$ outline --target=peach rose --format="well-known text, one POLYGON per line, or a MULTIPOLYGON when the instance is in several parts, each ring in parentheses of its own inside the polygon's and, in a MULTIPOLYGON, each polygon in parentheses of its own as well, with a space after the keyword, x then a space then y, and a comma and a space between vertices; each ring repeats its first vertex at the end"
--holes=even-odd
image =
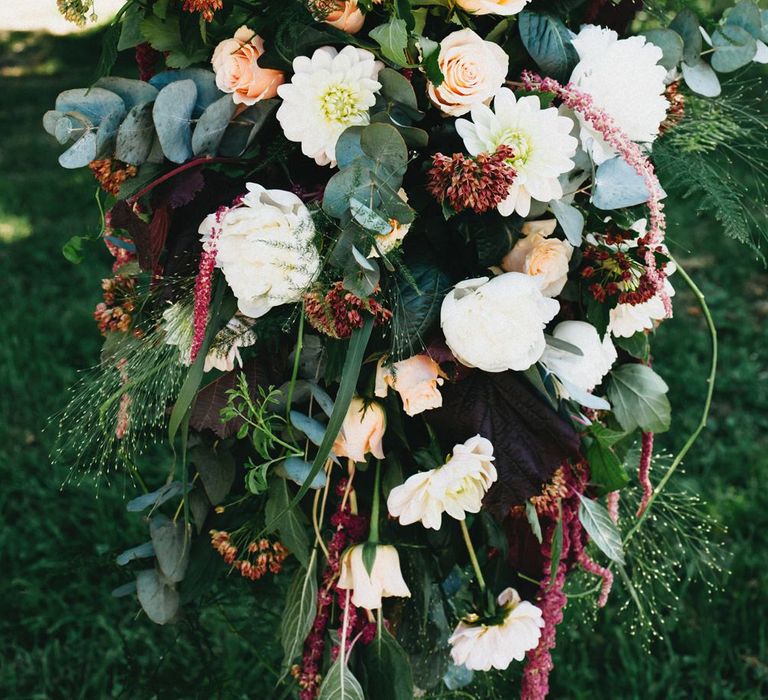
POLYGON ((530 0, 456 0, 456 5, 468 12, 477 15, 493 14, 503 16, 509 16, 514 15, 520 12, 530 0))
POLYGON ((252 105, 259 101, 275 97, 277 93, 277 87, 284 82, 284 74, 280 71, 258 67, 258 59, 264 52, 264 44, 262 38, 244 25, 235 34, 234 38, 225 40, 219 43, 214 51, 212 62, 218 88, 224 92, 233 94, 235 104, 252 105))
POLYGON ((452 116, 459 116, 468 113, 472 107, 481 103, 488 103, 505 81, 508 69, 509 57, 498 44, 484 40, 471 29, 464 29, 450 34, 442 40, 438 62, 445 79, 438 87, 429 82, 428 93, 433 103, 445 114, 452 116))
POLYGON ((550 220, 527 222, 522 227, 524 238, 520 239, 502 261, 501 266, 506 272, 519 272, 540 278, 542 295, 555 298, 561 292, 566 284, 570 261, 573 253, 573 248, 569 242, 549 237, 555 229, 556 220, 550 220))
POLYGON ((334 443, 332 450, 338 457, 346 457, 358 463, 365 461, 365 455, 369 453, 380 460, 384 458, 382 442, 386 426, 386 415, 381 405, 376 402, 366 403, 361 397, 353 397, 340 431, 334 443))
POLYGON ((447 377, 436 362, 427 355, 420 354, 395 363, 389 366, 384 367, 385 357, 378 362, 374 395, 378 397, 386 397, 388 388, 392 388, 400 394, 405 412, 408 416, 413 416, 425 411, 442 406, 442 397, 438 388, 447 377))
POLYGON ((357 0, 337 0, 336 4, 336 8, 325 17, 324 22, 335 28, 350 34, 355 34, 360 31, 364 23, 365 19, 364 13, 359 9, 357 0))

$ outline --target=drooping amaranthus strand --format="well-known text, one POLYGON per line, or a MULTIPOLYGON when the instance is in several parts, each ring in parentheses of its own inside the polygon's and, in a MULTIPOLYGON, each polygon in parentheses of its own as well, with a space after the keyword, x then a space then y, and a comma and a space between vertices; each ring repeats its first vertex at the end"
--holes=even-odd
POLYGON ((638 517, 642 515, 648 505, 653 492, 653 487, 650 480, 650 468, 652 459, 654 440, 654 433, 645 431, 642 435, 642 444, 640 462, 638 472, 638 478, 642 488, 642 498, 637 513, 638 517))
POLYGON ((672 315, 671 300, 664 287, 665 276, 657 269, 655 253, 663 250, 664 235, 666 227, 666 220, 661 200, 662 190, 652 164, 644 154, 639 145, 634 142, 618 127, 613 119, 606 111, 594 104, 592 97, 571 83, 564 85, 551 78, 544 78, 529 71, 523 71, 522 82, 526 89, 554 93, 567 106, 582 115, 638 174, 643 180, 649 194, 648 205, 649 223, 647 232, 641 238, 639 242, 645 246, 645 261, 647 275, 663 302, 668 317, 672 315))
MULTIPOLYGON (((304 643, 301 665, 293 667, 292 672, 300 687, 299 700, 315 700, 322 680, 320 673, 325 649, 326 631, 336 597, 342 616, 347 609, 347 635, 344 641, 347 648, 358 634, 364 643, 369 643, 375 634, 376 625, 369 625, 366 618, 347 598, 349 591, 338 588, 337 583, 341 568, 341 556, 347 547, 361 541, 367 536, 369 525, 368 518, 352 513, 348 502, 343 501, 348 481, 344 476, 334 488, 340 505, 329 521, 335 529, 327 545, 328 551, 327 564, 322 576, 317 596, 317 612, 310 633, 304 643)), ((331 657, 335 659, 340 650, 337 644, 331 651, 331 657)))
POLYGON ((441 203, 446 201, 454 211, 459 212, 465 209, 470 209, 476 213, 484 213, 493 209, 508 196, 509 188, 513 184, 517 174, 511 163, 514 157, 514 151, 509 145, 501 144, 493 154, 483 153, 473 157, 458 153, 448 156, 437 152, 432 158, 433 165, 427 174, 427 190, 441 203))
POLYGON ((336 339, 349 338, 355 329, 361 328, 364 322, 364 315, 367 311, 374 316, 376 325, 387 323, 392 318, 392 312, 384 307, 375 297, 378 290, 374 291, 374 295, 362 298, 345 289, 342 280, 332 284, 326 293, 319 289, 313 289, 304 295, 304 313, 310 324, 318 331, 336 339))
POLYGON ((223 8, 223 0, 185 0, 182 9, 187 12, 193 13, 198 12, 206 22, 210 22, 213 20, 215 12, 223 8))

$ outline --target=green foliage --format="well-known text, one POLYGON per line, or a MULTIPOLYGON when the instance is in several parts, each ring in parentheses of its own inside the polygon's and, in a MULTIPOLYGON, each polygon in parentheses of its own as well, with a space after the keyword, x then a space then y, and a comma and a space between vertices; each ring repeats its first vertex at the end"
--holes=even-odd
POLYGON ((668 386, 650 367, 640 364, 624 364, 611 372, 607 392, 615 417, 626 432, 630 432, 638 428, 647 432, 660 433, 669 429, 671 418, 671 407, 667 396, 668 386))
POLYGON ((365 670, 364 685, 366 692, 365 697, 371 700, 411 700, 414 696, 414 686, 411 668, 407 654, 387 629, 380 629, 373 641, 365 649, 363 655, 363 662, 365 670))
POLYGON ((599 502, 580 495, 580 501, 578 513, 580 521, 593 542, 610 560, 620 564, 624 564, 624 558, 621 535, 617 527, 613 522, 606 508, 599 502))
POLYGON ((286 595, 286 602, 282 617, 280 632, 281 643, 284 655, 283 664, 283 674, 287 673, 291 665, 300 654, 305 640, 311 630, 317 611, 317 550, 313 550, 307 567, 298 570, 286 595))
POLYGON ((524 10, 518 15, 520 36, 526 49, 542 71, 547 75, 561 81, 567 81, 578 60, 578 55, 572 43, 569 31, 562 21, 553 15, 536 13, 529 10, 524 10))

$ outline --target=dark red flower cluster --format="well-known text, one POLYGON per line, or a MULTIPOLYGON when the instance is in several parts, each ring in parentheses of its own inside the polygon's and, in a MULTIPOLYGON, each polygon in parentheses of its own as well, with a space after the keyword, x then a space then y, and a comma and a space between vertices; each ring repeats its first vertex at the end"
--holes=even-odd
MULTIPOLYGON (((366 537, 369 527, 368 518, 352 514, 349 505, 344 503, 343 497, 347 487, 347 478, 342 478, 335 488, 339 500, 339 507, 329 520, 335 530, 328 543, 328 561, 317 593, 317 612, 310 633, 305 641, 301 665, 294 666, 292 673, 300 686, 299 700, 315 700, 322 679, 320 673, 325 649, 326 632, 331 616, 335 598, 340 609, 348 612, 347 637, 344 641, 348 648, 353 639, 359 635, 362 642, 367 645, 376 635, 376 624, 369 622, 367 618, 348 598, 353 592, 338 588, 337 583, 341 568, 341 557, 346 548, 361 541, 366 537)), ((334 660, 339 652, 339 644, 331 650, 331 656, 334 660)))
POLYGON ((212 545, 227 563, 240 572, 241 576, 253 580, 258 580, 268 573, 277 574, 282 570, 284 561, 290 552, 278 541, 271 542, 265 538, 250 542, 246 548, 246 557, 237 559, 238 549, 231 541, 230 535, 227 531, 210 530, 210 536, 212 545), (251 555, 255 555, 255 560, 251 561, 251 555))
POLYGON ((223 0, 184 0, 182 10, 192 13, 199 12, 205 21, 210 22, 213 20, 215 12, 223 8, 223 0))
POLYGON ((93 160, 88 165, 102 189, 109 194, 117 196, 121 186, 126 180, 135 176, 137 172, 137 168, 132 165, 128 165, 112 159, 93 160))
POLYGON ((666 117, 660 126, 659 132, 663 134, 678 125, 683 119, 685 115, 685 99, 684 95, 680 90, 680 81, 676 81, 667 86, 665 91, 665 95, 670 105, 667 111, 666 117))
MULTIPOLYGON (((580 272, 582 279, 591 281, 588 288, 593 297, 602 304, 611 297, 616 297, 616 303, 623 303, 637 305, 649 300, 657 293, 657 285, 648 273, 643 261, 647 249, 641 242, 636 248, 630 248, 625 245, 628 240, 636 237, 637 233, 623 231, 614 228, 607 230, 603 237, 603 242, 607 245, 585 245, 583 249, 583 265, 580 272), (618 246, 617 250, 608 246, 618 246)), ((656 272, 663 274, 663 264, 656 272)))
POLYGON ((484 153, 472 158, 459 153, 448 156, 438 152, 432 157, 433 165, 427 174, 427 189, 440 203, 447 201, 454 211, 459 212, 465 209, 470 209, 477 213, 484 213, 490 211, 506 198, 517 174, 511 163, 515 155, 513 149, 506 145, 502 145, 492 154, 484 153))
POLYGON ((349 338, 354 330, 362 327, 364 320, 364 313, 368 312, 374 316, 376 325, 387 323, 392 317, 392 312, 384 307, 372 296, 363 299, 355 295, 344 288, 343 282, 339 281, 332 284, 329 290, 324 293, 320 290, 313 290, 305 294, 304 301, 304 311, 307 319, 314 329, 336 339, 349 338))

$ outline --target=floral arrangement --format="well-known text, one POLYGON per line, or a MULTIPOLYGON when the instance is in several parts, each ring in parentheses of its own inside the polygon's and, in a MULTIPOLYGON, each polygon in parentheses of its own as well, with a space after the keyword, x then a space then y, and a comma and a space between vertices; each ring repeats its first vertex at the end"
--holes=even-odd
MULTIPOLYGON (((81 380, 62 418, 56 459, 102 475, 124 468, 142 491, 127 507, 146 516, 150 540, 121 554, 117 563, 136 567, 136 579, 116 592, 135 595, 147 616, 159 625, 174 622, 204 589, 199 579, 232 573, 259 583, 259 595, 283 596, 280 639, 284 653, 281 683, 298 698, 410 698, 475 687, 494 669, 527 700, 546 697, 562 610, 576 589, 597 608, 607 604, 617 575, 636 600, 645 569, 633 553, 670 478, 706 423, 717 361, 714 328, 702 295, 665 244, 667 190, 680 189, 678 168, 732 136, 711 126, 739 114, 720 79, 754 62, 768 63, 768 16, 751 0, 741 0, 717 22, 636 2, 596 0, 129 0, 107 31, 100 78, 90 87, 64 91, 44 118, 45 129, 67 147, 59 159, 64 168, 90 167, 99 182, 103 240, 115 262, 94 317, 105 340, 100 365, 81 380), (651 366, 653 331, 673 314, 675 285, 693 289, 713 334, 712 366, 701 424, 655 481, 654 435, 671 427, 667 385, 651 366), (154 490, 140 468, 150 447, 170 465, 154 490), (118 52, 134 49, 139 78, 109 76, 118 52), (674 166, 662 187, 655 161, 674 166)), ((703 195, 719 217, 729 204, 727 232, 745 238, 737 192, 712 196, 710 159, 682 187, 703 195)), ((65 256, 77 263, 87 239, 76 235, 64 247, 65 256)), ((65 2, 62 8, 77 21, 91 3, 65 2)))

